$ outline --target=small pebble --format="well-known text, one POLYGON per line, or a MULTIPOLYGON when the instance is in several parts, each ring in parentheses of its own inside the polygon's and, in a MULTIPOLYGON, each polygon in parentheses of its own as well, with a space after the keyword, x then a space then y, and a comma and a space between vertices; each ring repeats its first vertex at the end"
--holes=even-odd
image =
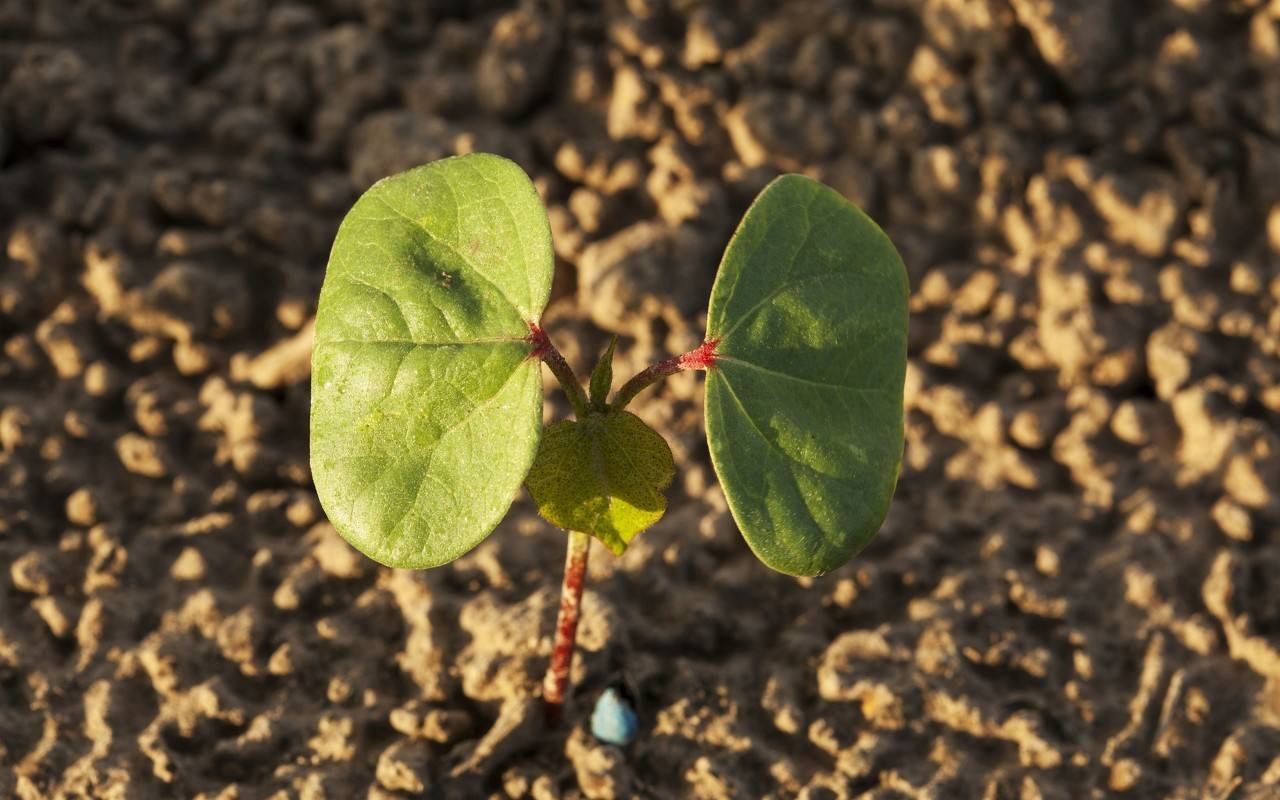
POLYGON ((591 720, 591 729, 594 736, 605 743, 621 746, 629 744, 635 737, 637 730, 637 717, 631 705, 613 688, 607 688, 600 696, 594 708, 591 720))

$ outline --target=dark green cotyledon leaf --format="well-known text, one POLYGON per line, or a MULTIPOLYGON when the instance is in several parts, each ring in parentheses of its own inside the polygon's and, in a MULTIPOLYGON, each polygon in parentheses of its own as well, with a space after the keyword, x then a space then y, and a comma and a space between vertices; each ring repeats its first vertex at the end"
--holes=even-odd
POLYGON ((537 320, 548 299, 553 263, 548 218, 531 181, 517 165, 500 157, 477 154, 442 160, 380 181, 359 198, 338 230, 320 296, 313 359, 310 441, 313 477, 321 503, 334 527, 358 550, 389 566, 420 568, 449 562, 478 544, 504 516, 535 456, 541 428, 541 379, 538 361, 529 358, 528 323, 537 320))
POLYGON ((832 189, 800 175, 785 175, 772 182, 753 203, 727 247, 711 294, 707 340, 718 340, 715 364, 707 377, 705 421, 710 454, 734 518, 751 548, 767 566, 792 575, 819 575, 841 566, 869 541, 884 519, 898 478, 903 446, 903 388, 905 379, 908 283, 905 267, 888 237, 864 214, 832 189))
POLYGON ((582 420, 557 422, 546 429, 526 485, 542 516, 556 526, 593 535, 619 555, 636 535, 662 518, 667 503, 662 493, 675 474, 671 451, 662 437, 629 411, 590 414, 582 420))

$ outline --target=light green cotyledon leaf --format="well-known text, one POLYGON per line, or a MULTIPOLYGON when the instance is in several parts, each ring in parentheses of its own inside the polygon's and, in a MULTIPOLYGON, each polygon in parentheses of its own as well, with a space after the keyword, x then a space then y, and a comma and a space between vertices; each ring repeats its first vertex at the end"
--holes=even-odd
POLYGON ((504 516, 536 454, 541 425, 541 375, 526 338, 548 300, 553 264, 548 218, 533 185, 518 165, 496 156, 476 154, 442 160, 380 181, 359 198, 338 230, 320 296, 313 358, 310 440, 312 473, 320 500, 332 524, 352 545, 375 560, 390 566, 420 568, 446 563, 477 545, 504 516))
POLYGON ((547 427, 526 484, 542 516, 556 526, 593 535, 617 554, 624 552, 629 542, 640 532, 659 520, 667 508, 662 492, 674 477, 674 459, 664 439, 636 416, 623 410, 589 414, 582 420, 559 422, 547 427))
POLYGON ((736 522, 753 551, 767 566, 792 575, 820 575, 843 565, 874 536, 886 514, 899 474, 903 444, 903 393, 906 359, 908 282, 905 267, 888 237, 864 214, 832 189, 800 175, 785 175, 772 182, 752 204, 727 247, 711 294, 707 338, 718 341, 714 366, 707 377, 705 421, 711 457, 736 522))

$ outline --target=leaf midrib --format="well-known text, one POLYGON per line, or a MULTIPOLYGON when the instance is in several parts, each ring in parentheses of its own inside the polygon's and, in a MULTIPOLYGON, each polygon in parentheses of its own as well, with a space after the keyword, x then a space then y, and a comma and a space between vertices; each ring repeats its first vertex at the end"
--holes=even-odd
MULTIPOLYGON (((822 388, 866 394, 880 394, 892 399, 893 395, 885 389, 877 387, 863 387, 832 383, 812 379, 787 373, 747 361, 737 357, 726 355, 717 355, 715 360, 719 363, 726 363, 744 367, 768 374, 779 378, 807 384, 822 388)), ((725 375, 726 384, 729 380, 725 375)))

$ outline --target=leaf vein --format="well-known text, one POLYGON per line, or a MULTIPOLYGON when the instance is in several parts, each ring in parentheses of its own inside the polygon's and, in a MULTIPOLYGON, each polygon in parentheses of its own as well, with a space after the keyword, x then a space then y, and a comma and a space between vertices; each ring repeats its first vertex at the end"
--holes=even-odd
POLYGON ((839 277, 845 277, 850 274, 846 271, 839 271, 805 276, 789 283, 785 283, 774 289, 739 317, 737 321, 729 329, 719 335, 722 341, 726 340, 734 331, 758 312, 767 304, 781 294, 798 286, 814 281, 839 277))
MULTIPOLYGON (((516 304, 502 287, 487 274, 480 269, 455 246, 446 241, 427 228, 420 222, 413 219, 390 204, 386 199, 375 195, 374 198, 399 217, 409 223, 413 229, 420 232, 428 238, 453 254, 460 262, 492 287, 522 319, 526 313, 516 304)), ((448 188, 456 210, 458 204, 456 194, 446 180, 444 185, 448 188)))
POLYGON ((892 394, 886 390, 878 387, 863 387, 840 384, 830 383, 794 375, 759 365, 733 356, 722 355, 717 357, 717 362, 732 364, 752 369, 777 377, 823 388, 854 392, 861 394, 879 394, 892 398, 892 394))

